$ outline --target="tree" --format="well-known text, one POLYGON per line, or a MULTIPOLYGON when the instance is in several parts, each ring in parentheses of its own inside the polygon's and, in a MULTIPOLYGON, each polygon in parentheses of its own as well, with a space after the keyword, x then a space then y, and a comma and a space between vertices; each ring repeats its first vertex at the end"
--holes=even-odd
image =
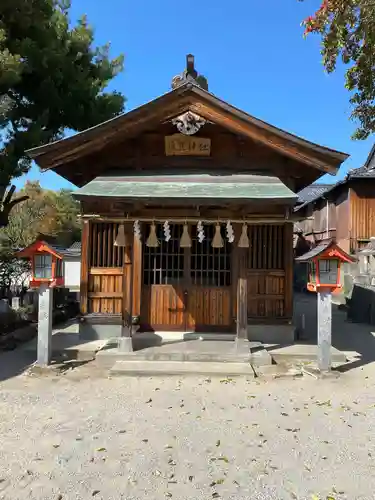
POLYGON ((71 28, 68 15, 70 6, 69 0, 1 0, 0 7, 0 227, 7 225, 10 211, 21 199, 11 200, 14 190, 7 191, 12 179, 21 176, 29 170, 31 163, 25 153, 28 149, 61 138, 65 129, 83 130, 115 116, 123 111, 125 99, 119 92, 103 92, 108 84, 123 68, 123 55, 110 60, 108 44, 102 47, 94 47, 94 32, 84 16, 71 28))
POLYGON ((72 196, 68 190, 53 191, 42 188, 38 182, 27 182, 24 188, 20 191, 20 195, 26 197, 27 201, 18 205, 12 210, 7 227, 0 230, 0 238, 2 235, 4 245, 14 251, 24 248, 29 245, 41 234, 55 238, 57 243, 67 246, 80 239, 80 225, 78 220, 79 208, 79 203, 72 196))
POLYGON ((354 139, 365 139, 375 132, 375 0, 323 0, 319 9, 304 21, 305 34, 318 33, 322 36, 322 54, 325 67, 329 73, 335 70, 338 58, 341 57, 342 62, 350 67, 346 72, 346 87, 352 94, 350 101, 353 106, 351 118, 359 122, 359 126, 353 135, 354 139))

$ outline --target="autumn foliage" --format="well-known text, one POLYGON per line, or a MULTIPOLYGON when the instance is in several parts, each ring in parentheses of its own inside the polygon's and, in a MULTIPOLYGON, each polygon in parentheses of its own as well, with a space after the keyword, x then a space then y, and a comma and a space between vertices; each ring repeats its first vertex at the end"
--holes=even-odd
POLYGON ((333 72, 336 68, 338 58, 340 57, 343 64, 350 66, 346 73, 346 87, 352 94, 350 99, 353 109, 351 116, 359 125, 353 136, 356 139, 365 139, 375 132, 375 0, 323 0, 319 8, 314 14, 303 21, 306 36, 316 32, 322 36, 322 54, 325 67, 328 72, 333 72))

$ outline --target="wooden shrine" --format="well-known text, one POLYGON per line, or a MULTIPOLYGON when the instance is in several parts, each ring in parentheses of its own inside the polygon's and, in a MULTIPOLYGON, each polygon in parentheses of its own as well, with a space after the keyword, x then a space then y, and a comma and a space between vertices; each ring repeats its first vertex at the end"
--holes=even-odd
POLYGON ((263 122, 221 100, 199 85, 190 55, 187 68, 182 75, 174 78, 172 90, 149 103, 93 128, 55 143, 28 152, 42 169, 51 169, 80 188, 74 193, 81 203, 82 229, 81 310, 85 332, 99 337, 121 335, 121 324, 136 324, 141 331, 211 332, 236 333, 239 337, 261 340, 289 342, 292 338, 291 324, 293 309, 293 208, 297 192, 326 173, 335 173, 347 155, 309 142, 263 122))

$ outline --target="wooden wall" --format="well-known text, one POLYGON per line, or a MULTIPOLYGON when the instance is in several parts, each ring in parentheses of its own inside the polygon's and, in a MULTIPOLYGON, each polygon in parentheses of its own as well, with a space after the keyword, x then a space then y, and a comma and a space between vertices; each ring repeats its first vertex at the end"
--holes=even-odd
POLYGON ((354 252, 363 248, 371 237, 375 236, 375 188, 373 179, 356 181, 351 184, 350 191, 350 224, 349 228, 350 246, 351 251, 354 252))
POLYGON ((128 309, 123 292, 124 288, 124 280, 128 279, 129 275, 127 267, 128 261, 127 252, 124 248, 115 246, 114 242, 117 235, 119 225, 115 223, 91 222, 89 225, 89 234, 83 233, 83 247, 85 251, 82 256, 82 263, 83 273, 87 276, 82 278, 88 283, 85 287, 86 291, 81 299, 81 308, 82 312, 92 314, 114 314, 121 315, 124 307, 128 309))
MULTIPOLYGON (((224 128, 213 124, 207 124, 197 133, 195 137, 211 138, 211 156, 191 158, 165 155, 165 136, 176 134, 176 128, 170 123, 165 123, 155 130, 151 130, 139 136, 116 144, 112 143, 101 151, 86 157, 84 167, 78 160, 69 170, 75 169, 77 178, 75 182, 79 185, 83 185, 105 171, 114 170, 128 171, 133 173, 140 170, 159 171, 166 173, 169 169, 175 172, 175 168, 179 168, 184 172, 192 171, 203 172, 209 170, 225 170, 232 169, 238 172, 266 173, 278 176, 293 190, 297 191, 316 180, 318 170, 303 164, 303 176, 301 176, 301 164, 297 161, 278 153, 266 146, 228 131, 224 128), (88 170, 87 165, 92 166, 88 170)), ((61 172, 65 169, 63 165, 61 172)))
POLYGON ((307 240, 316 243, 323 239, 331 238, 335 238, 338 244, 346 251, 350 251, 349 221, 350 217, 349 197, 347 186, 340 187, 327 194, 327 198, 320 198, 314 203, 309 204, 299 213, 303 219, 298 222, 298 226, 302 229, 303 233, 307 240))
MULTIPOLYGON (((90 230, 85 229, 82 237, 87 238, 87 244, 83 242, 83 260, 86 251, 87 259, 87 266, 82 262, 82 280, 81 309, 84 314, 101 314, 120 315, 128 312, 134 315, 150 316, 158 314, 157 307, 154 312, 148 309, 153 307, 152 301, 145 307, 144 303, 149 298, 144 295, 151 292, 142 285, 142 243, 137 240, 134 249, 133 302, 131 309, 129 301, 131 282, 131 256, 129 247, 125 249, 113 245, 118 229, 118 223, 100 222, 86 223, 90 230), (85 286, 85 272, 87 286, 85 286)), ((251 322, 269 322, 292 319, 293 245, 293 223, 286 224, 249 225, 248 230, 250 245, 247 254, 247 299, 248 317, 251 322)), ((206 315, 210 315, 211 321, 216 318, 218 323, 230 326, 236 315, 237 301, 236 286, 240 271, 237 266, 238 246, 233 246, 232 287, 224 287, 209 291, 204 288, 195 287, 189 297, 187 324, 176 315, 176 328, 193 328, 197 322, 204 324, 206 315), (212 302, 207 301, 212 296, 212 302)), ((183 310, 183 290, 175 290, 176 302, 174 309, 183 310)), ((160 294, 165 289, 170 296, 170 286, 160 287, 160 294)), ((164 303, 160 296, 159 307, 164 303)), ((237 226, 237 235, 241 234, 237 226)))
POLYGON ((277 225, 249 226, 249 233, 250 242, 248 268, 248 288, 247 292, 248 302, 248 318, 252 321, 265 320, 269 321, 291 318, 292 314, 293 231, 292 224, 277 225))

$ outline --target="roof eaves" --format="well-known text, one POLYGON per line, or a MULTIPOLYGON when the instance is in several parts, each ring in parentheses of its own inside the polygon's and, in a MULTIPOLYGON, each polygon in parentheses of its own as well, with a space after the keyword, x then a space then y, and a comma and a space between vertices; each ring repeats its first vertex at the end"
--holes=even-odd
POLYGON ((146 107, 151 103, 155 103, 160 100, 169 96, 182 94, 196 85, 190 82, 187 82, 174 89, 161 95, 156 98, 149 101, 142 105, 127 112, 122 113, 106 121, 93 126, 68 137, 65 137, 56 141, 26 150, 26 153, 30 158, 35 159, 44 154, 58 148, 61 144, 73 144, 81 139, 84 135, 91 137, 98 129, 102 128, 103 130, 110 129, 113 125, 122 120, 126 119, 135 112, 139 112, 141 109, 146 107))
POLYGON ((367 169, 370 165, 375 156, 375 142, 368 156, 364 165, 365 168, 367 169))
POLYGON ((231 105, 209 92, 203 89, 196 84, 188 81, 174 89, 154 99, 143 105, 83 131, 76 134, 42 146, 25 151, 31 158, 35 159, 47 153, 57 151, 62 144, 71 146, 78 144, 82 141, 87 142, 95 135, 98 129, 105 131, 118 126, 118 123, 129 119, 137 113, 141 113, 148 106, 152 104, 157 106, 162 100, 172 98, 176 95, 180 95, 185 93, 191 91, 217 106, 237 116, 239 119, 252 124, 258 127, 301 146, 311 149, 318 153, 328 155, 337 162, 341 163, 347 159, 349 155, 345 153, 323 146, 317 144, 283 130, 251 115, 231 105))

